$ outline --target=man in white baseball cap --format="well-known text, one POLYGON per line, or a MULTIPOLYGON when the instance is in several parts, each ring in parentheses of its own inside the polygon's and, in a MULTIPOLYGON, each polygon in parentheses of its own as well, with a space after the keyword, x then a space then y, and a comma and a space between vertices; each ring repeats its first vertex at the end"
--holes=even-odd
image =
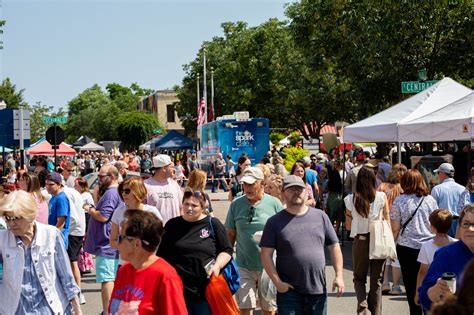
POLYGON ((174 168, 174 164, 169 156, 165 154, 159 154, 153 158, 153 165, 151 169, 154 173, 152 177, 144 181, 147 191, 147 196, 146 203, 156 207, 160 212, 163 218, 164 225, 169 219, 180 215, 181 203, 183 195, 182 191, 179 185, 173 177, 175 172, 174 168))
POLYGON ((263 183, 264 175, 262 171, 256 167, 248 167, 243 171, 243 176, 240 180, 243 184, 244 195, 235 199, 231 204, 226 218, 225 225, 232 246, 237 242, 236 259, 241 277, 241 285, 235 296, 240 310, 241 314, 250 314, 257 306, 257 300, 260 300, 260 305, 262 310, 262 314, 270 314, 276 311, 276 301, 271 299, 267 299, 262 296, 260 280, 263 269, 259 254, 259 248, 257 243, 253 239, 253 235, 257 232, 263 231, 267 219, 278 212, 283 208, 281 202, 276 198, 264 193, 264 187, 263 183))
POLYGON ((432 188, 431 194, 438 204, 439 209, 440 208, 448 209, 453 216, 453 220, 451 228, 448 233, 451 237, 455 237, 457 222, 458 224, 459 215, 464 206, 470 203, 469 191, 463 186, 455 182, 453 177, 454 177, 455 170, 452 164, 448 163, 442 163, 434 172, 438 174, 439 184, 432 188))

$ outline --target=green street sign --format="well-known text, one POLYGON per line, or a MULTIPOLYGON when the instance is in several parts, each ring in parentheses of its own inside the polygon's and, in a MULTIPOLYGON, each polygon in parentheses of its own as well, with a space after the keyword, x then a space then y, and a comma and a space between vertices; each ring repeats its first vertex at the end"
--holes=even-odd
POLYGON ((411 81, 403 82, 401 83, 401 87, 402 93, 418 93, 430 87, 438 82, 438 80, 432 80, 430 81, 426 81, 422 82, 418 81, 411 81))
POLYGON ((50 123, 64 124, 67 123, 67 117, 43 117, 43 123, 49 124, 50 123))
POLYGON ((153 133, 156 134, 161 134, 162 132, 162 130, 160 129, 157 129, 153 130, 153 133))

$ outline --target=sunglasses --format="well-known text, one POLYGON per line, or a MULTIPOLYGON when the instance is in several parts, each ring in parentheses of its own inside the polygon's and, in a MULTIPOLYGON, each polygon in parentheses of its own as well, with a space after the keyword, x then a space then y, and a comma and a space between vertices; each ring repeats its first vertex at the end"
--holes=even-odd
POLYGON ((190 191, 185 191, 183 196, 185 200, 186 199, 191 197, 195 197, 199 199, 203 198, 203 194, 201 192, 197 191, 196 192, 190 191))
POLYGON ((19 216, 4 216, 5 221, 8 222, 15 222, 23 219, 23 217, 19 216))
POLYGON ((127 195, 131 193, 131 189, 129 188, 124 188, 126 189, 122 189, 122 194, 126 194, 127 195))
POLYGON ((100 174, 97 176, 101 178, 110 176, 110 174, 100 174))
POLYGON ((253 206, 252 205, 249 209, 247 218, 248 220, 249 225, 253 220, 253 218, 255 214, 255 207, 253 206))
POLYGON ((119 244, 123 242, 125 240, 131 241, 135 240, 139 240, 143 242, 146 245, 150 245, 150 243, 149 242, 145 240, 141 240, 140 238, 128 236, 123 236, 119 234, 118 237, 118 242, 119 244))

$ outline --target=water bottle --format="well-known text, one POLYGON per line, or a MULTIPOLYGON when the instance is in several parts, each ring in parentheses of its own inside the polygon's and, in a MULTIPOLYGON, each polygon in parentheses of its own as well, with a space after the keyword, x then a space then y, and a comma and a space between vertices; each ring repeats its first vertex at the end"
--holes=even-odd
POLYGON ((456 291, 456 274, 453 272, 446 272, 442 274, 442 280, 446 281, 446 282, 450 289, 451 293, 453 293, 453 295, 456 291))

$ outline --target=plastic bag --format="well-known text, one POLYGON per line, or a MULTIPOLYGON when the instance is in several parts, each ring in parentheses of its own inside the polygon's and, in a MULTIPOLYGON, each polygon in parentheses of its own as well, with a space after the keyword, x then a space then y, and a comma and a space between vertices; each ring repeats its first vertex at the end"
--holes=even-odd
POLYGON ((240 314, 237 306, 234 300, 227 283, 223 275, 222 274, 217 277, 216 276, 212 276, 208 285, 206 289, 205 294, 207 301, 214 315, 224 314, 229 315, 240 314))
POLYGON ((265 270, 263 270, 260 281, 261 293, 263 298, 268 301, 275 300, 277 294, 277 290, 275 286, 269 277, 265 270))

